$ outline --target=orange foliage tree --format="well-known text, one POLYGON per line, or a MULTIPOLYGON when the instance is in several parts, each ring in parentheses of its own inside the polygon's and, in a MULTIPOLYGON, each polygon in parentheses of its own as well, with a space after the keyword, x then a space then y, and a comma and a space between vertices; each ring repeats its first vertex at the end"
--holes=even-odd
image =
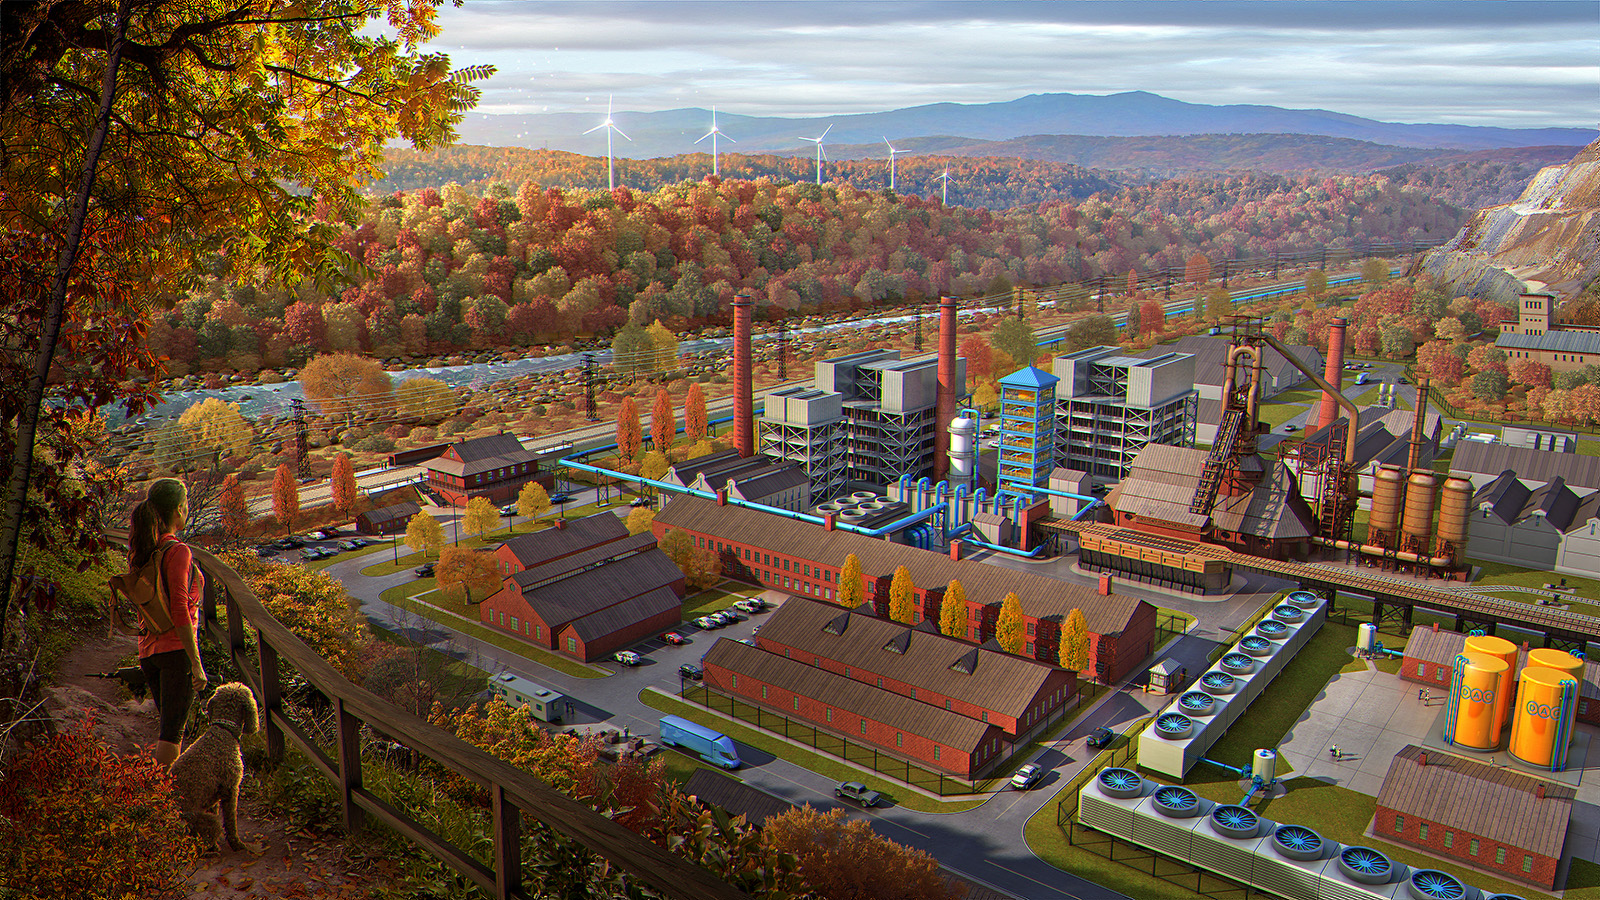
POLYGON ((300 499, 299 494, 299 486, 294 472, 286 462, 277 467, 274 478, 272 492, 273 506, 275 517, 286 529, 286 533, 292 533, 294 524, 299 514, 300 499))
POLYGON ((626 397, 619 406, 616 415, 616 439, 619 455, 630 461, 636 459, 642 443, 642 429, 637 406, 631 397, 626 397))
POLYGON ((662 388, 657 391, 654 401, 651 415, 652 423, 651 433, 655 449, 663 453, 671 449, 676 437, 676 425, 671 398, 667 390, 662 388))
POLYGON ((342 520, 350 517, 356 504, 358 493, 358 488, 350 456, 346 453, 340 453, 335 458, 330 479, 332 501, 342 520))
POLYGON ((347 425, 352 424, 357 411, 388 412, 394 409, 394 394, 391 378, 378 361, 351 353, 322 354, 310 361, 298 376, 306 397, 316 403, 325 416, 343 418, 347 425))
POLYGON ((684 401, 684 418, 686 442, 692 445, 700 442, 706 436, 708 425, 708 417, 705 398, 698 382, 689 386, 684 401))
POLYGON ((491 552, 473 550, 457 547, 450 547, 442 550, 435 572, 435 578, 441 587, 458 588, 464 592, 467 603, 480 602, 494 592, 501 585, 496 558, 491 552))
POLYGON ((224 535, 231 540, 236 540, 242 537, 249 523, 247 505, 236 474, 231 473, 225 476, 218 500, 220 516, 220 525, 224 535))
POLYGON ((855 900, 869 897, 878 900, 957 900, 965 894, 964 887, 946 881, 936 859, 922 851, 906 847, 879 835, 866 820, 849 818, 842 808, 820 812, 808 804, 767 819, 763 826, 764 843, 772 850, 796 856, 799 872, 820 900, 855 900))

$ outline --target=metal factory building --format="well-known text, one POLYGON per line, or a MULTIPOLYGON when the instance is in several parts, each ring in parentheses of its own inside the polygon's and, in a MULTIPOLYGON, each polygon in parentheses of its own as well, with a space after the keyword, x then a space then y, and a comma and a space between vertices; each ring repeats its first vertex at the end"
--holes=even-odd
MULTIPOLYGON (((1174 343, 1160 344, 1132 356, 1154 359, 1173 353, 1191 355, 1196 379, 1192 383, 1202 400, 1221 400, 1226 370, 1226 359, 1232 345, 1228 338, 1199 335, 1183 336, 1174 343)), ((1307 377, 1275 349, 1268 348, 1264 350, 1264 375, 1261 386, 1263 399, 1268 399, 1283 391, 1301 385, 1307 377)), ((1315 347, 1296 345, 1286 348, 1298 359, 1314 370, 1323 368, 1323 356, 1315 347)))
POLYGON ((1057 461, 1062 467, 1086 471, 1104 480, 1115 481, 1126 476, 1135 456, 1149 444, 1192 446, 1195 440, 1197 400, 1195 359, 1191 354, 1168 352, 1152 356, 1129 356, 1121 347, 1101 346, 1059 356, 1055 361, 1057 417, 1057 461))
POLYGON ((1001 602, 1009 591, 1021 598, 1026 626, 1025 656, 1049 662, 1059 659, 1060 624, 1074 607, 1083 610, 1091 640, 1089 672, 1102 681, 1118 681, 1136 671, 1153 650, 1157 608, 1137 598, 1116 595, 1104 596, 1084 586, 982 563, 952 559, 950 555, 906 546, 875 538, 691 496, 672 497, 654 519, 653 530, 659 540, 670 528, 686 531, 699 547, 717 551, 727 576, 749 580, 761 586, 829 601, 836 599, 840 569, 850 553, 860 559, 867 595, 886 615, 890 580, 897 565, 907 565, 918 588, 914 591, 915 621, 936 620, 944 589, 953 578, 961 581, 968 598, 969 639, 979 643, 993 636, 1001 602))

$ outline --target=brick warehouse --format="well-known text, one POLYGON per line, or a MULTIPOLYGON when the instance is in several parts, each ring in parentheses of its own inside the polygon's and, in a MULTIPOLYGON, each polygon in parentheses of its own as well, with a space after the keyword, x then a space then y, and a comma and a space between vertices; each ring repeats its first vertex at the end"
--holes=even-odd
POLYGON ((1076 675, 1069 670, 971 644, 940 634, 930 619, 914 628, 869 614, 848 611, 828 603, 793 596, 772 613, 756 637, 757 647, 940 708, 1001 727, 1011 741, 1046 721, 1076 693, 1076 675))
MULTIPOLYGON (((1467 635, 1449 630, 1441 630, 1435 625, 1414 627, 1407 641, 1399 674, 1402 679, 1429 686, 1447 695, 1452 684, 1454 659, 1464 648, 1467 635)), ((1591 725, 1600 725, 1600 663, 1586 660, 1576 719, 1591 725)), ((1525 665, 1529 646, 1524 642, 1514 671, 1520 672, 1525 665)))
POLYGON ((1058 661, 1060 624, 1074 607, 1083 610, 1090 639, 1089 673, 1101 681, 1116 682, 1135 672, 1154 649, 1156 608, 1143 600, 1119 595, 1103 596, 1088 587, 972 561, 959 561, 942 554, 690 496, 674 496, 654 519, 653 530, 659 540, 669 528, 687 531, 698 546, 718 551, 725 574, 776 590, 831 601, 836 597, 840 570, 847 556, 854 553, 861 562, 866 594, 886 619, 890 580, 897 565, 907 565, 916 584, 914 621, 938 620, 943 591, 951 579, 960 580, 968 597, 969 639, 979 643, 993 636, 1002 599, 1011 591, 1021 598, 1026 628, 1025 656, 1052 663, 1058 661))
POLYGON ((1459 861, 1501 876, 1553 890, 1576 794, 1575 789, 1495 766, 1409 745, 1393 758, 1379 793, 1372 828, 1373 836, 1416 847, 1439 857, 1459 861))
POLYGON ((719 638, 703 661, 704 681, 710 687, 766 709, 814 724, 817 728, 863 744, 877 745, 895 757, 908 758, 923 766, 969 779, 1005 757, 1009 743, 1000 727, 857 681, 839 674, 731 640, 719 638))

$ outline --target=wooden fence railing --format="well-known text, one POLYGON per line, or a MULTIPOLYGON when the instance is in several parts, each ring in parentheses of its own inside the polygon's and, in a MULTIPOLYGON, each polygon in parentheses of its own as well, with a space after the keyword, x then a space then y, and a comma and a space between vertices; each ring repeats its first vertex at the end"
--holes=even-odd
POLYGON ((340 792, 344 828, 357 831, 369 816, 392 828, 460 873, 497 900, 532 897, 522 886, 520 846, 521 816, 528 815, 603 857, 674 900, 738 900, 749 896, 691 861, 678 857, 531 776, 350 682, 272 616, 233 569, 202 548, 193 548, 195 559, 206 576, 202 613, 204 630, 226 648, 232 662, 261 703, 263 731, 269 756, 281 759, 289 739, 340 792), (492 861, 484 864, 363 787, 360 724, 367 723, 429 759, 488 789, 493 827, 492 861), (332 759, 284 712, 280 668, 285 661, 331 701, 337 741, 332 759), (245 627, 256 631, 256 660, 246 652, 245 627), (219 606, 226 610, 225 620, 218 616, 219 606))

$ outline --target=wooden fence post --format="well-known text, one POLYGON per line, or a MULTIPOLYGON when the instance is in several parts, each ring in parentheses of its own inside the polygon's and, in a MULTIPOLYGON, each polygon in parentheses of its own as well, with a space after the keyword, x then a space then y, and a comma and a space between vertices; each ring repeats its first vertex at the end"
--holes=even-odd
POLYGON ((343 824, 346 831, 352 833, 360 829, 365 814, 354 802, 354 791, 362 787, 359 726, 361 721, 345 710, 345 703, 343 697, 336 697, 334 701, 337 727, 339 775, 343 824))
POLYGON ((258 628, 257 640, 262 696, 261 724, 269 757, 276 762, 281 760, 285 751, 283 730, 272 717, 276 713, 281 713, 282 707, 279 660, 277 651, 269 643, 258 628))
POLYGON ((494 865, 496 876, 496 900, 507 900, 521 887, 520 848, 520 810, 506 798, 503 786, 495 785, 492 789, 492 815, 494 826, 494 865))

